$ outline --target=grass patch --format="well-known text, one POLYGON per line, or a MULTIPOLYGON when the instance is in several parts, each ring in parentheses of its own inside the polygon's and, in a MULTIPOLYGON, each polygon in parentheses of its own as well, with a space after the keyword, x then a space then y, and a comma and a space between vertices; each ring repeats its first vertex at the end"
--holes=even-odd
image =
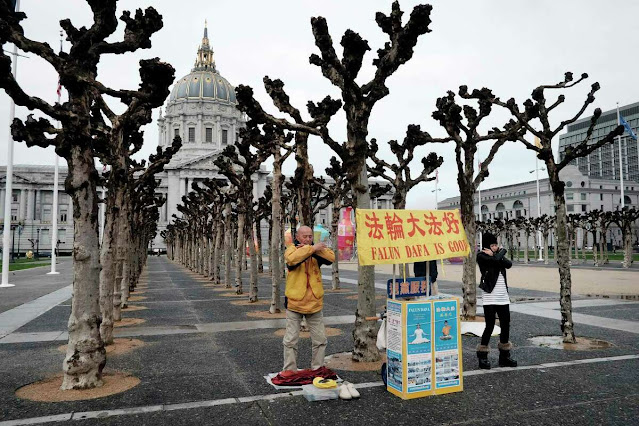
MULTIPOLYGON (((617 253, 608 252, 608 259, 612 261, 623 261, 624 255, 622 251, 617 250, 617 253)), ((538 251, 529 251, 529 260, 537 259, 538 255, 539 255, 538 251)), ((592 260, 593 256, 592 251, 586 251, 586 260, 592 260)), ((639 261, 639 254, 633 253, 632 257, 635 262, 639 261)), ((549 259, 554 259, 554 253, 551 249, 549 252, 549 259)), ((524 256, 524 251, 520 251, 520 260, 523 260, 524 256)), ((571 259, 575 260, 574 255, 574 249, 571 252, 571 259)), ((579 252, 579 260, 582 259, 581 250, 579 252)), ((601 253, 598 252, 598 259, 601 260, 601 253)))
MULTIPOLYGON (((14 271, 35 268, 35 267, 46 266, 51 264, 51 260, 39 260, 31 259, 21 258, 14 261, 10 263, 9 267, 9 271, 14 271)), ((2 266, 2 262, 0 262, 0 269, 2 266)))

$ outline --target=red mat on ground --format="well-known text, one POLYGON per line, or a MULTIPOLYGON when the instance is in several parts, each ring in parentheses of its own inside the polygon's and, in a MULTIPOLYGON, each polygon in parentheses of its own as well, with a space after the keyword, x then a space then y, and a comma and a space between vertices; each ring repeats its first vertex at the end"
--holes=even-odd
POLYGON ((338 378, 337 374, 331 370, 325 367, 321 367, 315 370, 308 369, 295 371, 284 371, 279 373, 271 380, 274 385, 283 386, 299 386, 312 383, 315 377, 321 377, 327 379, 332 379, 337 380, 338 378))

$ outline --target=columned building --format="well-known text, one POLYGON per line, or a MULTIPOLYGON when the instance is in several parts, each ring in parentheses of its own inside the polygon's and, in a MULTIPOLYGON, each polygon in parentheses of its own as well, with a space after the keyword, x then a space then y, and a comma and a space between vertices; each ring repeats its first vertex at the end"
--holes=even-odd
MULTIPOLYGON (((13 251, 24 253, 30 250, 44 254, 51 254, 52 216, 57 213, 53 211, 54 166, 44 165, 16 165, 13 169, 13 174, 11 204, 11 215, 12 229, 10 229, 13 251)), ((60 167, 58 199, 58 238, 60 251, 64 253, 70 253, 72 249, 73 235, 73 204, 69 195, 64 192, 64 183, 67 173, 66 167, 60 167)), ((0 166, 0 228, 3 227, 6 187, 6 166, 0 166)))
MULTIPOLYGON (((499 219, 505 220, 520 217, 532 218, 538 216, 538 204, 542 215, 555 216, 555 205, 548 178, 539 179, 539 198, 535 180, 492 188, 481 188, 481 217, 478 197, 477 193, 475 197, 475 218, 484 221, 499 219)), ((596 209, 604 211, 613 211, 621 208, 621 195, 620 182, 613 180, 587 176, 581 172, 577 166, 569 165, 560 172, 560 176, 565 183, 565 196, 567 213, 585 213, 596 209)), ((624 181, 624 206, 639 208, 639 183, 635 181, 624 181)), ((459 196, 445 199, 438 203, 438 209, 457 209, 461 206, 459 196)), ((608 241, 619 245, 621 241, 621 230, 611 227, 608 241)))

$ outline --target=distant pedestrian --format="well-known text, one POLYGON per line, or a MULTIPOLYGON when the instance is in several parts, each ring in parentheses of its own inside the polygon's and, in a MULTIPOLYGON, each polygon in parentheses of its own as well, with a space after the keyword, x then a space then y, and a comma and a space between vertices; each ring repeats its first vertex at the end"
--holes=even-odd
MULTIPOLYGON (((437 262, 436 260, 428 261, 429 271, 428 270, 429 279, 430 295, 437 295, 438 293, 437 276, 438 278, 437 262)), ((420 262, 414 262, 414 277, 426 277, 426 269, 427 261, 422 261, 420 262)))
POLYGON ((501 331, 498 345, 499 353, 499 367, 516 367, 518 363, 509 356, 513 344, 509 341, 510 323, 509 298, 506 274, 506 269, 511 269, 512 263, 506 256, 506 250, 498 246, 496 236, 487 232, 482 235, 482 251, 477 253, 477 262, 481 272, 481 278, 479 287, 483 290, 483 306, 486 326, 481 338, 481 342, 477 349, 477 354, 480 369, 490 369, 490 363, 488 359, 489 349, 489 341, 495 325, 495 316, 499 316, 501 331))

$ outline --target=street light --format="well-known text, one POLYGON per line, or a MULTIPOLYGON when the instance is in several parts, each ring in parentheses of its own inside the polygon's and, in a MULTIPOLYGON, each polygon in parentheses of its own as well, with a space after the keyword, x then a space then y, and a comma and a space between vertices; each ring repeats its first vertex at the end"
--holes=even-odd
POLYGON ((18 240, 17 255, 17 259, 19 259, 20 255, 20 244, 21 236, 23 229, 22 221, 17 224, 18 232, 18 240))
POLYGON ((15 262, 15 249, 14 251, 15 243, 15 233, 16 227, 15 225, 11 225, 12 237, 11 257, 11 262, 15 262))
POLYGON ((36 259, 39 259, 39 236, 41 228, 39 226, 37 229, 36 247, 36 259))
MULTIPOLYGON (((534 170, 529 171, 529 173, 535 172, 536 176, 537 203, 537 212, 538 216, 536 217, 541 217, 540 194, 539 180, 538 171, 541 169, 537 165, 537 159, 536 161, 536 166, 534 170)), ((542 238, 541 231, 538 230, 538 237, 539 257, 538 261, 543 261, 542 244, 542 238)), ((545 171, 546 169, 542 167, 541 170, 545 171)))

